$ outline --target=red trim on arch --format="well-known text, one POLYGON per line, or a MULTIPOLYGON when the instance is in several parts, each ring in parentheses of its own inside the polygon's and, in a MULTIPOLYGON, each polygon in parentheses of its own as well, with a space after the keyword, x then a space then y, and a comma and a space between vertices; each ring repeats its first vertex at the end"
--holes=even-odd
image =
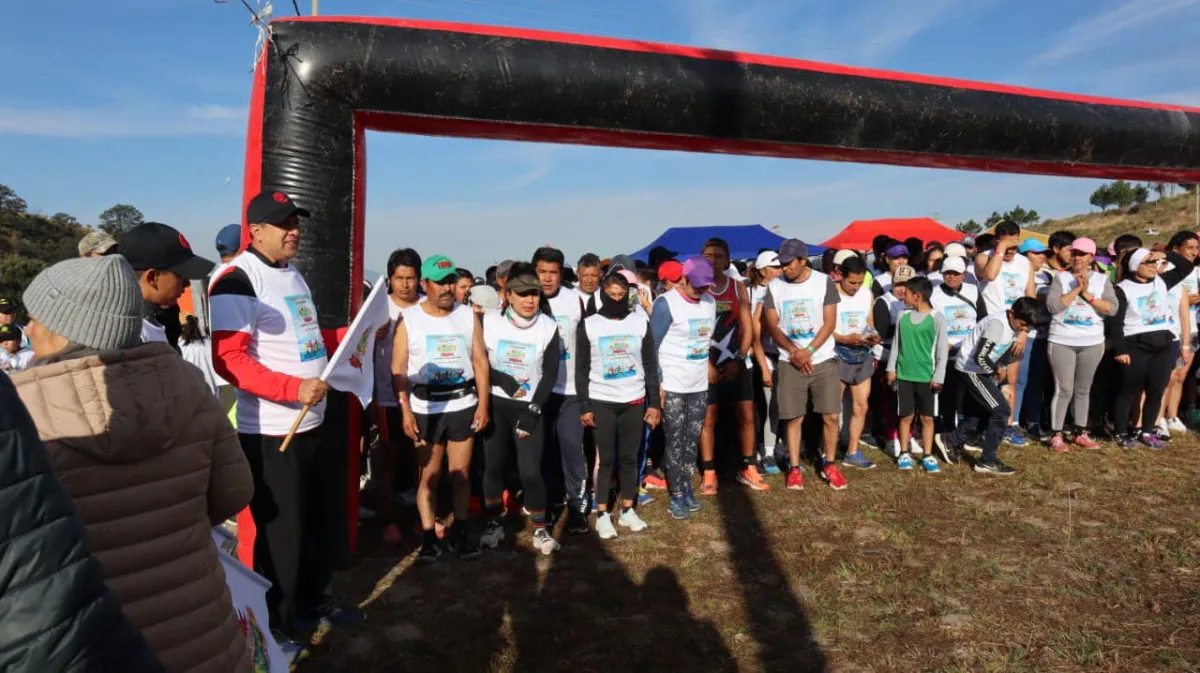
POLYGON ((592 47, 716 60, 904 82, 916 83, 1043 98, 1081 103, 1200 113, 1200 108, 1179 105, 1092 96, 1025 87, 877 69, 847 66, 806 60, 634 40, 593 36, 551 31, 450 22, 392 18, 348 16, 323 16, 319 17, 281 17, 274 21, 291 22, 347 23, 402 28, 443 31, 552 42, 592 47))
MULTIPOLYGON (((354 123, 353 216, 351 238, 351 296, 351 317, 358 315, 363 299, 366 186, 366 126, 356 113, 354 123)), ((347 506, 349 545, 349 552, 354 554, 357 544, 357 522, 359 503, 359 478, 361 447, 361 405, 356 397, 350 396, 348 435, 348 495, 347 506)))
POLYGON ((1054 162, 939 155, 727 139, 595 129, 372 112, 358 112, 355 119, 371 130, 438 136, 545 142, 632 148, 764 156, 787 158, 883 164, 900 166, 1036 174, 1059 176, 1170 182, 1184 184, 1200 183, 1200 170, 1132 166, 1128 167, 1054 162))
POLYGON ((262 141, 264 105, 266 82, 266 69, 269 56, 269 43, 264 45, 254 72, 249 113, 247 142, 243 182, 242 224, 241 249, 245 250, 249 245, 250 241, 249 223, 245 221, 245 212, 250 200, 262 190, 262 141))

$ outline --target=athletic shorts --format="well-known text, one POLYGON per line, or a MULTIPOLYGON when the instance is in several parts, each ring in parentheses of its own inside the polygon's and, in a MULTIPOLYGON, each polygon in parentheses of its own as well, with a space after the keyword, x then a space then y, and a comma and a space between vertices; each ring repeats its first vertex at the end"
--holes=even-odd
POLYGON ((706 402, 709 406, 722 403, 736 403, 754 400, 754 382, 751 370, 746 367, 744 361, 737 361, 738 374, 730 381, 709 386, 706 402))
POLYGON ((430 415, 414 414, 418 424, 421 439, 430 444, 443 444, 449 442, 461 442, 474 438, 475 430, 471 428, 476 410, 476 406, 472 406, 463 410, 430 415))
POLYGON ((806 416, 808 403, 811 396, 814 414, 839 414, 841 406, 839 381, 837 377, 837 363, 833 360, 828 360, 814 366, 812 374, 804 375, 790 363, 780 362, 776 392, 780 419, 789 420, 806 416))
POLYGON ((839 380, 843 383, 850 386, 854 386, 870 379, 874 373, 875 369, 875 363, 873 358, 868 358, 861 363, 854 364, 841 361, 837 361, 837 375, 839 380))
POLYGON ((914 382, 902 380, 897 380, 897 416, 903 418, 915 413, 921 416, 935 416, 937 412, 936 396, 931 387, 930 383, 914 382))

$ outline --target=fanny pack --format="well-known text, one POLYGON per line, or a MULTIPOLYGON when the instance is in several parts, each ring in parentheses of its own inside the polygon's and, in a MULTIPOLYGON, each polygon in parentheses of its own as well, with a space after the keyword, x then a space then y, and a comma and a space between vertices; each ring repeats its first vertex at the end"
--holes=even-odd
POLYGON ((871 357, 871 348, 867 346, 849 346, 841 344, 835 344, 834 352, 838 359, 848 364, 861 364, 871 357))
POLYGON ((412 386, 411 395, 423 401, 441 402, 464 398, 475 394, 477 389, 474 380, 449 386, 439 385, 416 384, 412 386))

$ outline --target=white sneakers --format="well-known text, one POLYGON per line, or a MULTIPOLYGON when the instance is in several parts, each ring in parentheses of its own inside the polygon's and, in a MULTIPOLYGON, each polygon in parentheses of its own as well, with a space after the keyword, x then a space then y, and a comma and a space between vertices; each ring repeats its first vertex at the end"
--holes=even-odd
MULTIPOLYGON (((648 524, 638 515, 634 509, 630 509, 621 513, 616 523, 634 533, 642 532, 648 529, 648 524)), ((596 521, 596 529, 601 539, 606 540, 618 537, 618 533, 613 523, 611 513, 605 512, 599 514, 596 521)))
POLYGON ((1166 419, 1166 426, 1171 433, 1180 434, 1184 434, 1188 432, 1188 428, 1179 417, 1166 419))
POLYGON ((546 528, 537 528, 533 534, 533 546, 539 550, 544 555, 549 555, 561 548, 561 544, 557 542, 546 528))

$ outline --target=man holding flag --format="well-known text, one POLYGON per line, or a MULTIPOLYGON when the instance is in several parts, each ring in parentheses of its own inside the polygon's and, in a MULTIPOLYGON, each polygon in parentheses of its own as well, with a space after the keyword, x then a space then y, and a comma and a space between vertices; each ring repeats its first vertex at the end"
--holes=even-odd
MULTIPOLYGON (((362 622, 361 612, 335 609, 332 603, 332 579, 336 553, 338 517, 343 508, 337 496, 340 471, 341 452, 327 450, 322 432, 327 385, 321 377, 328 361, 311 292, 299 271, 289 263, 299 251, 301 217, 310 217, 283 192, 265 191, 251 200, 246 213, 252 239, 248 250, 215 270, 210 290, 214 369, 238 391, 237 427, 254 478, 255 492, 250 505, 256 528, 254 569, 273 584, 267 595, 271 625, 292 639, 323 622, 336 627, 362 622), (286 452, 279 450, 305 407, 309 407, 286 452)), ((289 656, 301 651, 295 643, 280 643, 289 656)))

